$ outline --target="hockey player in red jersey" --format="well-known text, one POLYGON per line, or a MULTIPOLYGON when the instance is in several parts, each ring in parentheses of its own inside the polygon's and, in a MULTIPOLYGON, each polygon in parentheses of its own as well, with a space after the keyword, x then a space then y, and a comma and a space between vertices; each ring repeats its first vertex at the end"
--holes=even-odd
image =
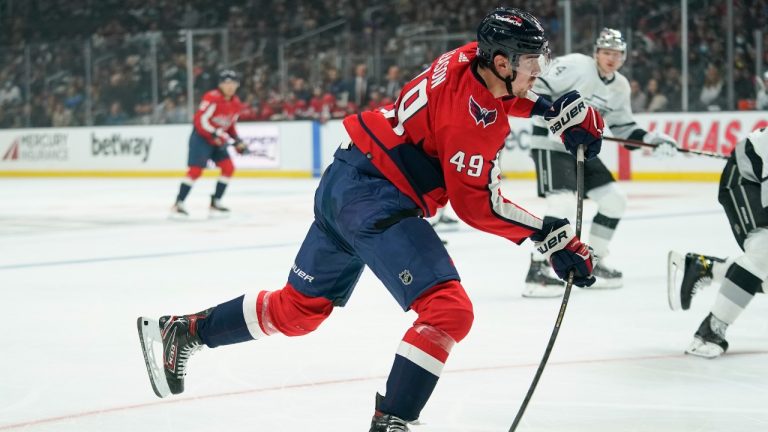
POLYGON ((194 183, 202 174, 209 159, 221 169, 221 175, 216 184, 215 191, 211 198, 210 209, 212 213, 226 214, 230 211, 221 205, 220 201, 234 172, 234 167, 227 148, 231 144, 240 154, 248 149, 236 132, 235 125, 242 109, 242 105, 236 93, 239 86, 239 78, 233 70, 224 70, 219 73, 219 87, 204 94, 194 118, 194 127, 189 140, 188 170, 185 178, 182 182, 175 203, 172 208, 172 217, 187 217, 188 213, 185 207, 184 202, 194 183))
POLYGON ((452 348, 468 334, 474 318, 472 305, 449 254, 426 219, 450 201, 458 217, 475 228, 501 236, 517 244, 529 238, 547 255, 561 278, 573 270, 577 286, 593 284, 591 250, 576 237, 566 219, 545 222, 502 195, 499 157, 510 129, 506 116, 544 115, 553 130, 561 132, 566 146, 574 152, 578 144, 586 144, 588 158, 597 155, 602 137, 602 118, 573 92, 551 104, 530 91, 535 76, 545 69, 549 56, 548 44, 538 19, 523 10, 500 8, 487 15, 478 27, 478 40, 444 54, 404 87, 394 105, 349 116, 343 122, 352 140, 337 149, 334 160, 324 173, 315 196, 315 218, 293 264, 286 284, 282 289, 250 293, 196 314, 154 318, 140 317, 137 322, 152 387, 159 397, 183 392, 186 367, 191 354, 200 348, 238 343, 279 333, 288 336, 302 336, 315 330, 337 307, 345 306, 366 264, 375 273, 404 311, 413 310, 419 317, 405 333, 395 356, 383 396, 377 395, 370 432, 409 431, 407 423, 416 420, 430 397, 452 348), (163 360, 153 354, 153 342, 163 345, 163 360))

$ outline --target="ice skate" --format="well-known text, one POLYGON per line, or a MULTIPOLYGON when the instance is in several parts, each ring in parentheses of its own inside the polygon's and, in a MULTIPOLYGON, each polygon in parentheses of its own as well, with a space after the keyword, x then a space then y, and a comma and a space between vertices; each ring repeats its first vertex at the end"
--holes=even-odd
POLYGON ((158 397, 163 398, 173 394, 178 394, 184 392, 184 379, 188 370, 188 362, 190 357, 204 346, 197 333, 197 321, 204 318, 210 313, 210 309, 193 315, 177 316, 164 316, 157 320, 146 317, 138 317, 137 326, 145 362, 153 390, 158 397), (157 356, 157 349, 161 349, 161 356, 157 356))
POLYGON ((435 221, 431 222, 431 226, 437 231, 442 232, 446 232, 455 231, 459 229, 459 221, 446 215, 443 212, 435 221))
POLYGON ((227 218, 230 214, 230 210, 226 207, 222 206, 220 200, 212 196, 211 198, 210 211, 210 218, 227 218))
POLYGON ((407 426, 408 422, 396 416, 383 413, 379 411, 379 406, 384 397, 377 393, 376 398, 376 410, 372 420, 369 432, 409 432, 410 430, 407 426))
POLYGON ((725 338, 725 334, 728 324, 720 320, 710 313, 701 324, 694 336, 694 340, 684 353, 710 359, 718 357, 727 351, 729 345, 725 338))
POLYGON ((532 254, 529 270, 525 280, 525 285, 523 289, 522 296, 528 298, 553 298, 560 297, 564 294, 565 288, 565 282, 558 278, 548 261, 535 261, 532 254))
POLYGON ((684 258, 681 254, 671 250, 668 255, 668 268, 667 277, 668 299, 669 305, 672 310, 689 310, 692 298, 696 292, 710 284, 712 280, 713 276, 712 272, 714 261, 721 261, 720 259, 692 253, 687 253, 684 258))
POLYGON ((189 218, 189 214, 186 209, 184 203, 178 200, 172 207, 169 216, 170 219, 185 220, 189 218))
POLYGON ((596 277, 596 282, 592 285, 588 287, 584 287, 581 289, 615 289, 623 287, 623 275, 621 271, 610 268, 601 262, 594 265, 592 274, 596 277))

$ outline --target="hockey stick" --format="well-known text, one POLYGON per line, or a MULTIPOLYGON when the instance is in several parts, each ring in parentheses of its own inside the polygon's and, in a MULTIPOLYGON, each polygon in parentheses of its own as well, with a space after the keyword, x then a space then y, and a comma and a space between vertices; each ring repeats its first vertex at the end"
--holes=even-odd
MULTIPOLYGON (((547 346, 540 364, 523 402, 508 432, 515 431, 531 399, 537 385, 541 377, 554 345, 556 339, 558 335, 567 306, 573 283, 574 273, 572 270, 569 274, 567 283, 558 315, 547 346)), ((584 146, 582 143, 577 150, 577 204, 575 232, 577 237, 580 237, 582 228, 583 198, 584 194, 584 146)))
MULTIPOLYGON (((612 141, 628 145, 646 147, 655 148, 659 145, 655 144, 651 144, 636 140, 625 139, 613 137, 603 137, 603 140, 612 141)), ((727 159, 730 157, 712 152, 699 151, 690 149, 677 148, 678 152, 711 157, 716 158, 723 159, 727 159)))

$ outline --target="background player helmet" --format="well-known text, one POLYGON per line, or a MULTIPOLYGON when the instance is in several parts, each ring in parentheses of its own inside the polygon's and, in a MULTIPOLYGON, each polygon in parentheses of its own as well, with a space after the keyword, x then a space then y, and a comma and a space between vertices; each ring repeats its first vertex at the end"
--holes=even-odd
POLYGON ((746 145, 755 148, 761 148, 764 146, 768 146, 768 128, 764 126, 763 128, 754 130, 748 135, 746 145))
POLYGON ((226 69, 219 72, 218 81, 220 83, 230 80, 239 83, 240 80, 238 75, 234 70, 228 69, 226 69))
POLYGON ((627 45, 620 31, 609 28, 603 28, 595 42, 594 53, 597 53, 598 49, 608 49, 623 52, 622 61, 626 60, 626 49, 627 45))
POLYGON ((502 54, 508 58, 514 70, 537 76, 545 73, 551 57, 549 45, 542 26, 537 18, 528 12, 519 9, 501 7, 490 12, 481 22, 477 30, 478 52, 478 58, 488 65, 492 64, 495 55, 502 54))

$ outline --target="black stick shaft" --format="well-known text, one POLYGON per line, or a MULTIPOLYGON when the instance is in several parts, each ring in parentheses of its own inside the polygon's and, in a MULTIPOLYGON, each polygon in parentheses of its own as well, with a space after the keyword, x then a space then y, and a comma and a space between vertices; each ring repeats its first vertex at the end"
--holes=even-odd
MULTIPOLYGON (((603 140, 611 141, 629 145, 654 148, 658 146, 657 144, 651 144, 640 141, 613 137, 603 137, 603 140)), ((678 148, 677 150, 678 152, 704 156, 722 159, 728 159, 728 156, 710 152, 700 151, 689 149, 678 148)))
MULTIPOLYGON (((549 358, 560 329, 565 313, 569 299, 573 283, 574 273, 570 272, 560 308, 556 321, 547 346, 534 378, 511 426, 508 432, 515 432, 520 422, 531 399, 549 358)), ((583 200, 584 194, 584 145, 579 145, 577 152, 577 195, 576 230, 576 236, 580 238, 582 227, 583 200)))

